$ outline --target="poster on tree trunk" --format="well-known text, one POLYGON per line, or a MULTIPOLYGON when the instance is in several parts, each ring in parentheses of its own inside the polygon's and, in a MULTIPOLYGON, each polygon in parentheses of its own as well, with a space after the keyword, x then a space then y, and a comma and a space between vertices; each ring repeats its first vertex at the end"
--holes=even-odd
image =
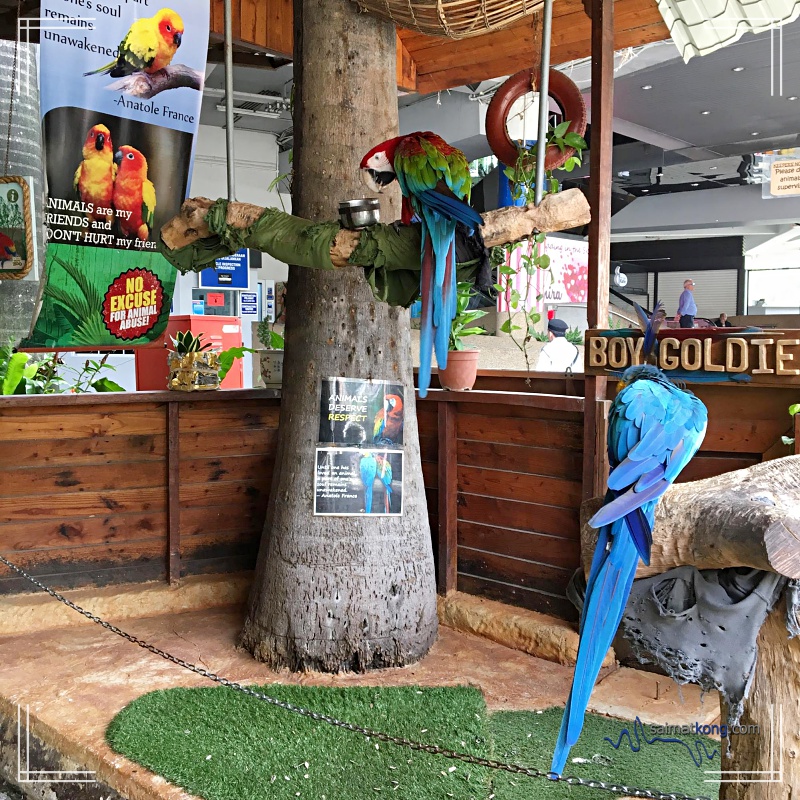
POLYGON ((402 384, 388 381, 337 377, 338 378, 322 378, 318 443, 355 446, 379 446, 398 447, 403 445, 404 413, 404 388, 402 384))
POLYGON ((160 227, 178 212, 188 191, 204 81, 209 29, 209 0, 111 0, 105 4, 89 0, 41 0, 40 92, 47 181, 45 283, 30 338, 22 345, 58 349, 78 347, 128 347, 152 341, 164 333, 177 272, 157 250, 160 227))
POLYGON ((398 450, 383 450, 371 448, 355 448, 332 447, 316 449, 316 465, 314 491, 314 514, 334 516, 401 516, 403 511, 403 452, 398 450))

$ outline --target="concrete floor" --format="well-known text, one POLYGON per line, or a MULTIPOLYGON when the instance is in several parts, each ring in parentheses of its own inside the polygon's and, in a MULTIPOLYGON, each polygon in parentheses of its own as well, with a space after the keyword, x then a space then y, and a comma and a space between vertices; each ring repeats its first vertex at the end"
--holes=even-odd
MULTIPOLYGON (((32 732, 65 758, 97 773, 97 779, 131 800, 184 800, 186 793, 112 752, 103 739, 107 725, 119 710, 141 694, 160 688, 209 685, 206 680, 143 650, 93 624, 0 638, 0 717, 16 719, 16 705, 29 706, 32 732)), ((242 621, 242 607, 228 607, 126 620, 119 624, 123 629, 172 654, 221 675, 245 683, 287 682, 318 685, 475 685, 482 689, 490 709, 536 710, 564 703, 573 669, 533 657, 479 637, 441 627, 439 639, 427 657, 414 666, 364 675, 332 675, 273 673, 234 646, 242 621)), ((719 707, 715 697, 700 703, 698 687, 679 687, 661 676, 623 669, 606 674, 594 691, 590 710, 631 718, 638 714, 645 722, 681 724, 693 721, 711 722, 718 717, 719 707)))

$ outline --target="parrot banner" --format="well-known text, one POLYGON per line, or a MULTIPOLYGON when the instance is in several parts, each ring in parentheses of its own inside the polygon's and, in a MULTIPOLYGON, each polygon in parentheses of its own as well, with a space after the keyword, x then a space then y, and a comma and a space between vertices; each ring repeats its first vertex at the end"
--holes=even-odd
POLYGON ((91 0, 41 0, 40 90, 47 187, 45 210, 46 236, 45 279, 30 336, 22 347, 62 350, 81 348, 124 348, 150 343, 165 331, 178 271, 157 251, 160 227, 177 213, 188 192, 205 75, 210 9, 210 0, 123 0, 101 3, 91 0))

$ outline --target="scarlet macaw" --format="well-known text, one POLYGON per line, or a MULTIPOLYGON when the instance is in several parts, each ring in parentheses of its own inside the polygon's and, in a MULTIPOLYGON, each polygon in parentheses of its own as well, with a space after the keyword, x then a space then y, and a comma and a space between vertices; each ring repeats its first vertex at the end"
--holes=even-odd
POLYGON ((180 15, 170 8, 162 8, 153 17, 136 19, 119 46, 117 59, 96 70, 84 73, 84 76, 99 74, 107 74, 114 78, 118 78, 138 72, 153 74, 169 66, 182 40, 184 32, 184 23, 180 15))
POLYGON ((13 259, 17 258, 18 254, 12 239, 3 233, 0 233, 0 265, 7 261, 11 262, 13 266, 13 259))
MULTIPOLYGON (((573 681, 555 748, 551 771, 561 775, 571 747, 579 740, 590 695, 604 659, 621 620, 640 558, 645 564, 649 563, 656 503, 699 449, 707 429, 707 408, 692 393, 675 386, 657 366, 646 363, 629 367, 624 373, 609 414, 608 445, 610 472, 605 503, 588 523, 600 531, 591 566, 579 628, 580 639, 573 681)), ((646 362, 656 343, 656 333, 664 317, 663 305, 658 303, 650 320, 637 305, 644 332, 643 354, 646 362)))
POLYGON ((468 163, 463 153, 432 132, 417 132, 388 140, 376 146, 363 157, 360 165, 366 184, 377 192, 397 178, 403 195, 402 223, 410 224, 416 215, 422 227, 421 262, 421 285, 422 307, 420 338, 419 392, 421 397, 425 397, 430 383, 431 353, 434 348, 440 370, 446 367, 451 324, 457 310, 457 294, 455 260, 455 241, 456 223, 460 221, 472 231, 484 223, 481 216, 468 205, 471 191, 471 179, 468 163))
POLYGON ((373 439, 374 443, 394 444, 398 442, 403 430, 403 402, 400 396, 392 394, 387 394, 384 399, 384 405, 376 415, 373 430, 373 439))

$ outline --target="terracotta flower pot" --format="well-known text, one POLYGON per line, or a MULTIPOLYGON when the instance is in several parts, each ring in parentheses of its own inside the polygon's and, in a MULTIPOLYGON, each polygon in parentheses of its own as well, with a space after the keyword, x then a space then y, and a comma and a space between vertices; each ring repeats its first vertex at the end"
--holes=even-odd
POLYGON ((448 351, 447 366, 444 370, 439 369, 439 381, 442 388, 447 390, 458 391, 471 390, 476 380, 479 355, 479 350, 473 349, 457 350, 448 351))

